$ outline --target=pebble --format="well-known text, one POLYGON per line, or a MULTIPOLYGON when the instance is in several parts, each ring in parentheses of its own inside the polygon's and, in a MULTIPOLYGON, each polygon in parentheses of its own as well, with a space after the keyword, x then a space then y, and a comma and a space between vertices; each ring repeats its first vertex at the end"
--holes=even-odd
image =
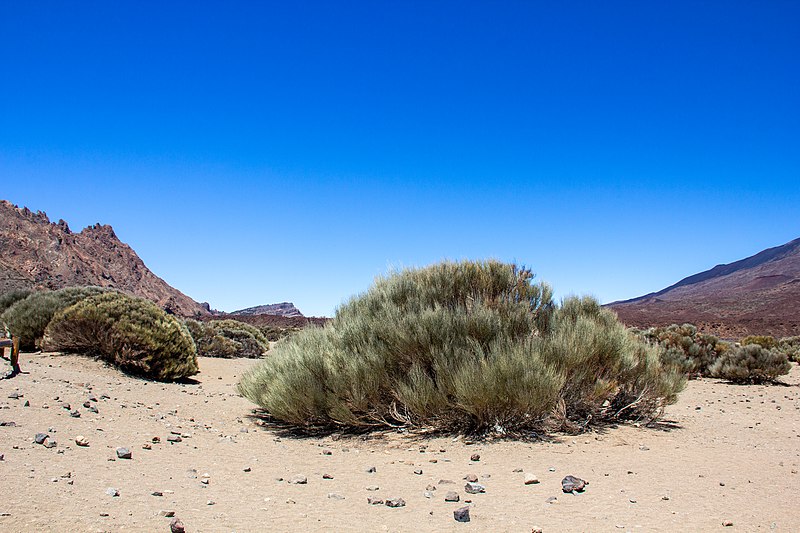
POLYGON ((74 418, 79 418, 81 417, 81 413, 79 412, 80 411, 74 410, 70 412, 70 416, 74 418))
POLYGON ((460 497, 458 493, 454 491, 448 491, 445 496, 444 500, 447 502, 456 502, 460 501, 460 497))
POLYGON ((38 444, 44 444, 44 442, 48 439, 49 435, 45 433, 37 433, 34 438, 34 442, 38 444))
POLYGON ((330 474, 326 473, 322 475, 322 479, 331 480, 335 478, 330 474))
POLYGON ((207 500, 207 501, 206 505, 211 506, 211 505, 215 505, 215 501, 213 500, 207 500))
POLYGON ((383 499, 368 497, 367 500, 368 504, 373 505, 382 505, 385 503, 383 499))
POLYGON ((118 447, 116 450, 116 454, 118 458, 123 459, 132 459, 132 453, 129 448, 125 447, 118 447))
POLYGON ((468 482, 476 482, 479 480, 478 479, 477 475, 473 474, 469 474, 462 479, 466 480, 468 482))
POLYGON ((338 493, 332 492, 333 493, 328 493, 327 496, 329 499, 340 500, 344 500, 345 498, 344 496, 338 493))
POLYGON ((183 522, 178 518, 174 518, 170 523, 170 529, 171 533, 185 533, 185 528, 183 522))
POLYGON ((291 484, 307 484, 307 477, 303 475, 296 475, 290 479, 289 482, 291 484))
POLYGON ((379 490, 379 487, 374 485, 370 486, 367 486, 366 489, 368 491, 374 492, 379 490))
POLYGON ((366 469, 367 474, 368 473, 375 473, 377 470, 375 466, 372 466, 366 469))
POLYGON ((530 473, 526 473, 524 479, 524 484, 527 485, 536 484, 541 483, 536 475, 530 473))
POLYGON ((422 475, 423 474, 423 470, 421 469, 415 469, 414 472, 414 474, 418 475, 422 475))
POLYGON ((470 460, 475 462, 480 461, 481 455, 476 453, 471 455, 470 460))
POLYGON ((388 500, 384 503, 387 507, 396 508, 403 507, 407 504, 406 503, 402 498, 393 498, 395 499, 388 500))
POLYGON ((583 492, 587 483, 587 482, 577 477, 571 475, 567 475, 562 481, 562 489, 564 493, 583 492))
POLYGON ((159 510, 159 515, 165 517, 174 517, 175 515, 175 511, 173 510, 161 510, 160 512, 159 510))
POLYGON ((89 445, 89 440, 84 436, 80 435, 75 438, 75 441, 76 445, 83 447, 88 447, 89 445))
POLYGON ((454 519, 459 522, 470 522, 469 506, 464 506, 453 511, 454 519))
POLYGON ((481 484, 473 482, 468 482, 465 486, 465 492, 472 494, 485 493, 485 487, 481 484))
POLYGON ((107 495, 114 497, 118 497, 120 494, 119 490, 115 488, 111 487, 110 487, 105 490, 107 495))

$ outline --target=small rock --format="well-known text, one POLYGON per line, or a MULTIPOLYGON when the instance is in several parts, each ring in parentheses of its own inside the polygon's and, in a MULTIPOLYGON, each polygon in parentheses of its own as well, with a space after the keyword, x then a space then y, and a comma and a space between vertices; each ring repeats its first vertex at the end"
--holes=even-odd
POLYGON ((524 479, 524 484, 527 485, 536 484, 540 483, 540 482, 537 476, 531 473, 526 473, 524 479))
POLYGON ((243 469, 244 472, 251 472, 252 468, 248 466, 243 469))
POLYGON ((322 475, 322 479, 331 480, 335 478, 330 474, 326 473, 322 475))
POLYGON ((556 468, 555 467, 551 467, 547 470, 549 470, 549 472, 555 472, 556 470, 556 468))
POLYGON ((470 460, 475 462, 480 461, 480 456, 481 455, 476 453, 471 455, 470 460))
POLYGON ((462 478, 468 482, 476 482, 479 480, 478 479, 477 475, 473 474, 470 474, 462 478))
POLYGON ((485 486, 478 483, 472 482, 468 482, 465 486, 465 491, 470 494, 476 494, 485 492, 485 486))
POLYGON ((159 491, 155 491, 151 493, 152 496, 161 497, 163 496, 163 493, 159 491))
POLYGON ((571 475, 567 475, 562 481, 562 489, 564 493, 583 492, 587 483, 587 482, 581 479, 571 475))
POLYGON ((427 485, 425 490, 428 491, 433 491, 437 490, 436 486, 431 484, 427 485))
POLYGON ((74 410, 70 412, 70 416, 74 418, 79 418, 81 417, 81 413, 79 412, 80 411, 74 410))
POLYGON ((170 442, 176 443, 178 442, 182 442, 182 438, 178 435, 170 435, 168 436, 167 437, 167 441, 170 442))
POLYGON ((372 486, 370 486, 366 487, 366 490, 371 492, 378 491, 379 489, 379 487, 374 485, 372 486))
POLYGON ((116 454, 118 458, 123 459, 131 459, 132 457, 132 453, 129 448, 125 447, 118 447, 116 450, 116 454))
POLYGON ((114 497, 118 497, 120 494, 118 489, 112 487, 108 487, 105 491, 107 495, 114 497))
POLYGON ((80 435, 75 438, 75 441, 76 445, 83 447, 88 447, 89 445, 89 440, 84 436, 80 435))
POLYGON ((368 473, 375 473, 377 470, 375 466, 372 466, 366 469, 367 474, 368 473))
POLYGON ((152 443, 157 444, 161 442, 161 441, 160 437, 156 436, 153 436, 151 440, 152 443))
POLYGON ((15 427, 16 425, 16 423, 12 421, 2 421, 4 422, 0 422, 0 426, 9 427, 15 427))
POLYGON ((725 527, 731 527, 734 525, 732 521, 723 521, 722 524, 725 527))
POLYGON ((152 445, 148 443, 144 443, 142 446, 142 449, 146 450, 150 450, 152 449, 152 445))
POLYGON ((464 506, 453 511, 454 519, 458 522, 470 522, 469 506, 464 506))
POLYGON ((98 410, 95 406, 91 406, 88 408, 88 412, 89 411, 96 414, 100 412, 98 410))
POLYGON ((18 399, 24 396, 16 392, 13 392, 7 396, 10 399, 18 399))
POLYGON ((384 505, 384 503, 385 503, 383 499, 368 497, 367 500, 368 504, 373 505, 384 505))
POLYGON ((433 492, 429 491, 425 491, 423 494, 425 498, 432 499, 434 495, 433 492))
POLYGON ((322 454, 328 456, 332 455, 332 450, 328 449, 324 449, 323 451, 322 449, 322 454))
POLYGON ((185 533, 185 528, 183 522, 178 518, 174 518, 170 523, 170 529, 171 533, 185 533))
POLYGON ((460 501, 460 497, 458 493, 454 491, 448 491, 445 496, 444 500, 447 502, 456 502, 460 501))
POLYGON ((338 493, 328 493, 327 497, 330 499, 339 500, 344 500, 345 498, 344 496, 338 493))
POLYGON ((662 497, 661 499, 665 501, 669 501, 670 500, 669 496, 665 496, 667 495, 663 496, 662 497))
POLYGON ((57 446, 57 442, 55 440, 51 440, 49 439, 44 442, 44 447, 47 448, 54 448, 57 446))
POLYGON ((210 506, 215 505, 215 501, 211 500, 207 500, 207 501, 206 505, 210 506))
POLYGON ((38 444, 44 444, 44 442, 48 439, 49 435, 46 433, 37 433, 34 438, 34 442, 38 444))
POLYGON ((523 469, 521 468, 516 468, 511 471, 514 473, 522 473, 523 471, 523 469))
POLYGON ((161 510, 160 512, 159 510, 159 515, 165 517, 174 517, 175 515, 175 511, 173 510, 161 510))
POLYGON ((60 405, 63 409, 67 410, 71 410, 71 405, 68 403, 63 403, 60 405))
POLYGON ((30 402, 27 400, 26 400, 23 405, 23 407, 30 407, 30 402))
POLYGON ((554 496, 552 497, 547 498, 546 503, 550 504, 554 504, 558 503, 558 501, 557 497, 554 496))
POLYGON ((307 484, 307 477, 303 475, 296 475, 290 479, 289 482, 291 484, 307 484))
POLYGON ((423 470, 421 469, 415 469, 414 472, 414 474, 418 475, 422 475, 423 474, 423 470))
POLYGON ((82 404, 84 408, 89 408, 91 405, 90 401, 87 401, 82 404))
POLYGON ((384 503, 387 507, 396 508, 403 507, 407 504, 406 503, 402 498, 393 498, 395 499, 388 500, 384 503))

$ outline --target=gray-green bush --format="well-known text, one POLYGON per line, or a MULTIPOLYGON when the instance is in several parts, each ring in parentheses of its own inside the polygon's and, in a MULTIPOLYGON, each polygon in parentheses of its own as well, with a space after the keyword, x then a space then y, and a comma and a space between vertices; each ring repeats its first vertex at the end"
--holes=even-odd
POLYGON ((688 324, 679 325, 674 324, 666 327, 653 327, 636 333, 648 342, 662 346, 664 350, 661 357, 663 364, 673 366, 690 377, 709 376, 709 368, 723 352, 729 349, 728 343, 723 342, 713 335, 699 333, 694 325, 688 324))
POLYGON ((732 348, 720 356, 709 369, 710 376, 725 379, 739 383, 759 383, 775 381, 778 377, 789 373, 791 366, 785 354, 779 350, 765 348, 759 344, 754 343, 732 348))
POLYGON ((20 338, 20 349, 25 350, 35 349, 37 342, 41 339, 48 324, 55 314, 59 311, 74 304, 87 297, 102 293, 105 289, 97 287, 70 287, 59 290, 36 292, 13 304, 0 315, 0 320, 7 324, 12 334, 20 338))
POLYGON ((238 390, 275 418, 299 426, 336 425, 353 427, 409 425, 460 431, 511 431, 548 428, 579 430, 590 420, 656 416, 664 405, 674 401, 685 380, 681 374, 660 364, 660 349, 638 340, 592 298, 567 298, 560 307, 552 302, 552 291, 547 285, 533 282, 533 274, 527 269, 494 261, 438 264, 427 268, 410 270, 378 280, 369 291, 339 308, 334 319, 322 328, 309 327, 277 344, 267 358, 244 376, 238 390))
POLYGON ((248 324, 231 319, 203 322, 187 319, 185 323, 194 340, 199 356, 227 358, 241 357, 254 358, 260 357, 269 350, 269 342, 262 332, 257 328, 248 324))
POLYGON ((56 314, 46 329, 44 343, 48 349, 94 355, 130 374, 164 381, 178 379, 196 374, 198 370, 195 345, 186 327, 176 318, 168 314, 151 302, 116 292, 105 292, 82 300, 56 314))
POLYGON ((7 309, 15 303, 26 298, 31 295, 34 291, 27 289, 18 289, 3 293, 0 297, 0 316, 7 309))
POLYGON ((778 341, 778 349, 786 355, 790 361, 792 361, 800 363, 800 336, 796 336, 792 337, 787 337, 783 338, 778 341))

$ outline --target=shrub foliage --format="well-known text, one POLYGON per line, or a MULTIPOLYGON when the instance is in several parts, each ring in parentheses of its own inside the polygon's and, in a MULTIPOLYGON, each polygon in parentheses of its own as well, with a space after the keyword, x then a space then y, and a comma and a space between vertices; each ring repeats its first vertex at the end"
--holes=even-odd
POLYGON ((230 358, 238 357, 257 358, 265 354, 269 349, 269 341, 260 329, 245 323, 230 319, 204 322, 188 319, 186 325, 194 340, 199 356, 230 358))
POLYGON ((173 380, 197 374, 198 370, 195 345, 186 327, 176 318, 168 314, 151 302, 116 292, 105 292, 85 299, 57 313, 46 329, 45 344, 49 349, 95 355, 126 372, 140 376, 160 380, 173 380))
POLYGON ((791 367, 786 354, 776 349, 765 348, 757 342, 735 347, 722 354, 709 369, 711 377, 721 378, 740 383, 760 383, 773 381, 778 377, 786 374, 790 371, 791 367))
POLYGON ((783 338, 778 341, 778 349, 784 353, 788 358, 789 360, 800 363, 800 336, 796 336, 792 337, 787 337, 783 338))
POLYGON ((588 420, 655 416, 666 403, 672 402, 684 383, 682 375, 659 364, 659 349, 638 340, 592 298, 568 298, 560 307, 552 302, 552 291, 546 284, 534 283, 531 270, 494 261, 445 263, 380 278, 370 290, 341 307, 332 321, 322 328, 307 328, 277 344, 268 358, 244 375, 238 390, 277 419, 296 425, 390 426, 407 425, 466 431, 511 431, 539 428, 580 429, 588 420))
POLYGON ((13 290, 0 295, 0 315, 15 303, 26 298, 34 292, 29 289, 16 289, 18 290, 13 290))
POLYGON ((104 289, 97 287, 70 287, 59 290, 36 292, 10 306, 0 317, 1 321, 7 324, 12 334, 20 338, 20 349, 25 350, 35 349, 37 343, 43 336, 46 327, 56 313, 88 297, 102 293, 104 289))
POLYGON ((710 366, 716 361, 719 356, 729 348, 728 344, 720 341, 716 336, 699 333, 694 325, 688 324, 679 325, 675 324, 665 327, 655 327, 636 332, 648 342, 659 345, 664 348, 662 355, 662 363, 675 367, 690 377, 708 376, 710 366))

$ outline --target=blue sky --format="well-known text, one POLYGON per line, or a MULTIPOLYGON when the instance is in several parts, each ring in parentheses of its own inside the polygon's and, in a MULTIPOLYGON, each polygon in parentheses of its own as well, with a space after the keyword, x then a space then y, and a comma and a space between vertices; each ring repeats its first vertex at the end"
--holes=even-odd
POLYGON ((0 5, 0 197, 68 221, 74 231, 96 222, 109 223, 156 274, 192 297, 225 311, 265 303, 292 300, 305 314, 326 315, 391 268, 426 265, 443 259, 493 258, 524 263, 555 287, 557 295, 590 293, 607 302, 657 290, 697 272, 800 237, 800 3, 796 2, 484 2, 5 2, 0 5))

